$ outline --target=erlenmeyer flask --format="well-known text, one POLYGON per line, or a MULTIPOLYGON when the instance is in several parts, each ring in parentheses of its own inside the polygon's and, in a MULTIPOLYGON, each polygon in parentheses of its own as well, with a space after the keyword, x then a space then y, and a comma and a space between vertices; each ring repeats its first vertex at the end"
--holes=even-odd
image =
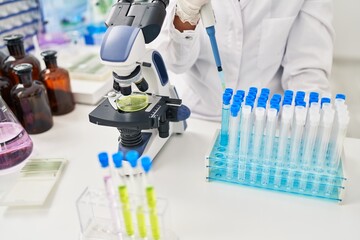
POLYGON ((31 153, 33 148, 33 143, 29 136, 22 126, 8 107, 5 102, 0 95, 0 175, 11 173, 16 171, 24 165, 25 161, 31 153))

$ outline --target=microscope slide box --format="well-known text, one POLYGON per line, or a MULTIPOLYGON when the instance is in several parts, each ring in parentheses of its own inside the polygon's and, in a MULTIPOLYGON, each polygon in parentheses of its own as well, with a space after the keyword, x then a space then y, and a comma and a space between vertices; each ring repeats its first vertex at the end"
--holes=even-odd
POLYGON ((57 50, 58 52, 58 65, 63 68, 67 69, 69 72, 71 82, 71 86, 75 101, 77 103, 93 105, 97 104, 112 88, 113 83, 112 76, 112 70, 108 67, 102 64, 100 58, 100 51, 99 46, 88 46, 84 45, 78 46, 71 46, 71 45, 57 50))

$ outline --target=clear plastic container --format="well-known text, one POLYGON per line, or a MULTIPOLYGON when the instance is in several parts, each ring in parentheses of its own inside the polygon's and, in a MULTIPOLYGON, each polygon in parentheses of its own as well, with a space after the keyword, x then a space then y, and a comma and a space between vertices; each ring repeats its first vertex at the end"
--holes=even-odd
MULTIPOLYGON (((76 203, 81 230, 81 240, 118 240, 112 222, 107 198, 104 191, 97 189, 86 188, 78 199, 76 203)), ((157 198, 157 214, 161 233, 159 238, 154 238, 151 233, 151 228, 150 219, 151 215, 149 212, 145 211, 146 218, 147 240, 178 240, 177 236, 171 231, 168 229, 169 221, 170 221, 167 201, 165 199, 157 198)), ((135 220, 136 218, 135 202, 140 196, 135 196, 130 193, 130 208, 132 215, 134 229, 136 229, 135 236, 128 236, 125 232, 124 222, 122 217, 120 219, 122 228, 124 229, 124 233, 121 236, 123 240, 138 240, 142 239, 137 232, 138 227, 135 220)), ((124 216, 123 215, 121 205, 119 200, 115 201, 120 204, 115 207, 119 210, 119 216, 124 216)))

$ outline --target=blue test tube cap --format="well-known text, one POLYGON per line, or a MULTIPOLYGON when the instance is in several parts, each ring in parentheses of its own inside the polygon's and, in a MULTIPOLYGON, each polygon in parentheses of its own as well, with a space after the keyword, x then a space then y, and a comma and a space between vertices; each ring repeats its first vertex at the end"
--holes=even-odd
POLYGON ((240 109, 240 105, 236 103, 235 103, 233 104, 232 104, 230 108, 231 114, 233 117, 236 117, 240 109))
POLYGON ((330 103, 331 101, 331 99, 326 97, 323 97, 321 100, 321 105, 322 107, 323 103, 330 103))
POLYGON ((250 87, 249 89, 249 93, 252 92, 256 94, 257 94, 258 90, 258 88, 254 87, 250 87))
POLYGON ((232 96, 233 92, 233 89, 229 88, 226 88, 224 93, 230 93, 232 96))
POLYGON ((242 96, 242 98, 245 94, 245 91, 243 90, 237 90, 236 93, 236 95, 242 96))
POLYGON ((112 157, 115 168, 121 168, 122 166, 122 161, 124 156, 122 152, 120 151, 118 152, 113 154, 112 157))
POLYGON ((335 96, 336 99, 341 99, 346 100, 346 95, 344 94, 336 94, 336 98, 335 96))
POLYGON ((266 103, 264 102, 258 102, 257 107, 264 108, 266 109, 266 103))
POLYGON ((292 97, 294 92, 291 90, 285 90, 284 92, 284 96, 291 96, 292 97))
POLYGON ((254 99, 256 98, 256 93, 254 92, 249 92, 247 96, 245 97, 250 97, 254 99))
POLYGON ((230 102, 232 95, 230 93, 226 93, 226 91, 223 95, 223 102, 225 105, 229 105, 230 103, 230 102))
POLYGON ((306 108, 306 102, 304 101, 300 101, 299 103, 298 101, 298 106, 302 106, 306 108))
POLYGON ((139 153, 138 152, 134 150, 129 150, 131 151, 128 151, 126 155, 126 159, 130 164, 132 168, 135 168, 137 165, 137 161, 139 157, 139 153))
POLYGON ((267 96, 270 92, 270 89, 268 88, 262 88, 261 90, 261 94, 267 94, 267 96))
POLYGON ((296 93, 296 97, 301 96, 302 97, 306 95, 307 94, 303 91, 297 91, 296 93))
POLYGON ((319 93, 317 92, 310 92, 310 93, 309 97, 312 98, 319 98, 319 93))
POLYGON ((281 100, 282 96, 279 94, 274 94, 272 98, 272 99, 276 99, 279 103, 281 100))
POLYGON ((109 166, 109 162, 108 155, 106 152, 102 152, 98 154, 98 158, 102 168, 105 168, 109 166))
POLYGON ((150 158, 151 157, 145 156, 141 158, 141 163, 143 168, 146 173, 148 173, 151 168, 152 163, 152 159, 150 158))
POLYGON ((270 108, 276 109, 278 113, 280 110, 280 105, 278 104, 273 104, 269 106, 271 107, 270 108))
POLYGON ((267 98, 266 96, 261 96, 258 98, 258 102, 265 102, 266 104, 267 98))
POLYGON ((269 98, 269 94, 263 93, 261 93, 259 97, 260 98, 265 98, 267 100, 269 98))
POLYGON ((241 103, 242 101, 242 100, 241 96, 237 95, 234 95, 233 102, 241 103))
POLYGON ((309 102, 310 107, 311 105, 311 104, 315 102, 319 102, 319 99, 316 97, 310 97, 309 102))

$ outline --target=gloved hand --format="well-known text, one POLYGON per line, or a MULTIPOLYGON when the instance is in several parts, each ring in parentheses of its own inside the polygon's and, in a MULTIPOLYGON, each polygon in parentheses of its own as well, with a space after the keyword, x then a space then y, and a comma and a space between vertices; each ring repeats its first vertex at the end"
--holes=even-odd
POLYGON ((188 22, 193 25, 197 24, 200 18, 200 11, 202 7, 210 1, 211 0, 178 0, 177 3, 176 11, 176 15, 179 17, 182 22, 188 22))

